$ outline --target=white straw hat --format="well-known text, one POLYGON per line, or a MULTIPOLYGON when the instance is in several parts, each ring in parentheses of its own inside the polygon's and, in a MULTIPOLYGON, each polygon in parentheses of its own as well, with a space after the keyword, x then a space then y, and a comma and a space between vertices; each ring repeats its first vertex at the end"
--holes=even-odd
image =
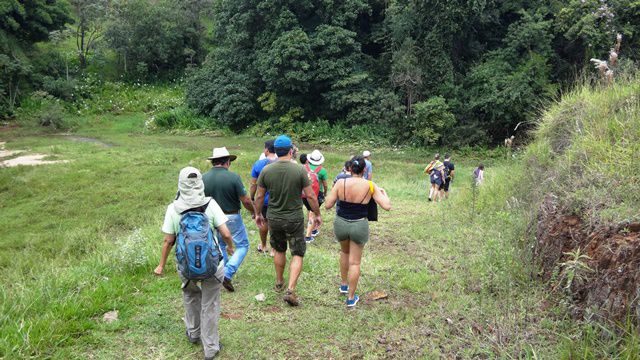
POLYGON ((316 149, 307 157, 308 162, 315 166, 321 165, 324 163, 325 159, 321 152, 320 151, 316 149))
POLYGON ((213 151, 212 156, 207 159, 211 160, 220 158, 229 157, 230 161, 234 161, 237 157, 236 155, 231 155, 226 148, 227 147, 223 147, 219 148, 214 148, 213 151))
POLYGON ((369 157, 371 156, 371 152, 367 150, 365 150, 362 155, 364 157, 369 157))

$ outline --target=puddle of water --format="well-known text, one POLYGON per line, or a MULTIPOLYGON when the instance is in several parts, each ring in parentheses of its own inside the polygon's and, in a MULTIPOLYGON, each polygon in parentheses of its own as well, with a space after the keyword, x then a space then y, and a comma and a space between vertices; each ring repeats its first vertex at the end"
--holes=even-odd
POLYGON ((13 167, 21 165, 30 166, 51 164, 64 163, 68 163, 68 160, 42 160, 49 155, 39 154, 34 154, 28 155, 21 156, 11 159, 0 162, 0 167, 13 167))

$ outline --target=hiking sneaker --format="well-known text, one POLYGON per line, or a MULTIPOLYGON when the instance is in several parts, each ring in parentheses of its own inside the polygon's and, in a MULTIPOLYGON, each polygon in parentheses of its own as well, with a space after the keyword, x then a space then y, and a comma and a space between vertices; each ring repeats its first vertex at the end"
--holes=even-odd
POLYGON ((320 232, 319 233, 319 229, 315 229, 311 232, 311 236, 314 237, 318 236, 320 232))
POLYGON ((290 289, 287 289, 285 296, 283 298, 284 301, 286 302, 291 306, 298 306, 299 304, 298 298, 297 297, 294 291, 290 289))
POLYGON ((274 287, 274 291, 278 292, 282 292, 284 289, 284 283, 276 283, 274 287))
POLYGON ((222 283, 223 287, 230 292, 234 292, 235 291, 234 287, 230 278, 225 277, 222 283))
POLYGON ((187 338, 191 344, 198 344, 200 341, 200 337, 191 337, 189 334, 188 330, 185 330, 185 333, 187 338))
POLYGON ((304 239, 306 243, 310 243, 314 241, 316 239, 312 236, 310 237, 305 237, 305 239, 304 239))
POLYGON ((348 285, 340 285, 339 290, 340 294, 348 294, 348 285))
POLYGON ((355 307, 357 303, 359 300, 359 296, 357 295, 355 295, 353 299, 347 299, 346 302, 347 307, 350 308, 355 307))

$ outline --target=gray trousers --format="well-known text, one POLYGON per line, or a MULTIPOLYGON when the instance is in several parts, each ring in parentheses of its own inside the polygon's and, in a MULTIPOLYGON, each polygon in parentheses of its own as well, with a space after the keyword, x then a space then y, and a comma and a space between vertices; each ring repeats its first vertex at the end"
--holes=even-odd
POLYGON ((203 345, 205 357, 212 357, 220 350, 219 339, 218 324, 220 313, 220 304, 221 282, 224 277, 224 264, 222 260, 214 278, 208 279, 200 282, 190 281, 189 282, 178 273, 182 282, 183 301, 185 310, 185 315, 184 319, 187 331, 192 338, 200 338, 203 345))

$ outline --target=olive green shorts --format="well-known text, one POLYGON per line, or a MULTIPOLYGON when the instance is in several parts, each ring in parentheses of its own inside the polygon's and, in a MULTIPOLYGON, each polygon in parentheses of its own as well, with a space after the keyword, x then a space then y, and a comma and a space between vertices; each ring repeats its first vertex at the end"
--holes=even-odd
POLYGON ((369 226, 368 221, 366 218, 355 220, 348 220, 339 216, 335 216, 334 223, 334 233, 338 241, 351 240, 358 244, 363 245, 368 242, 369 232, 369 226))
POLYGON ((292 255, 304 257, 306 250, 306 243, 304 239, 304 226, 305 222, 303 218, 296 220, 272 219, 270 218, 268 223, 270 236, 270 243, 273 249, 279 252, 287 252, 287 246, 288 244, 292 255))

